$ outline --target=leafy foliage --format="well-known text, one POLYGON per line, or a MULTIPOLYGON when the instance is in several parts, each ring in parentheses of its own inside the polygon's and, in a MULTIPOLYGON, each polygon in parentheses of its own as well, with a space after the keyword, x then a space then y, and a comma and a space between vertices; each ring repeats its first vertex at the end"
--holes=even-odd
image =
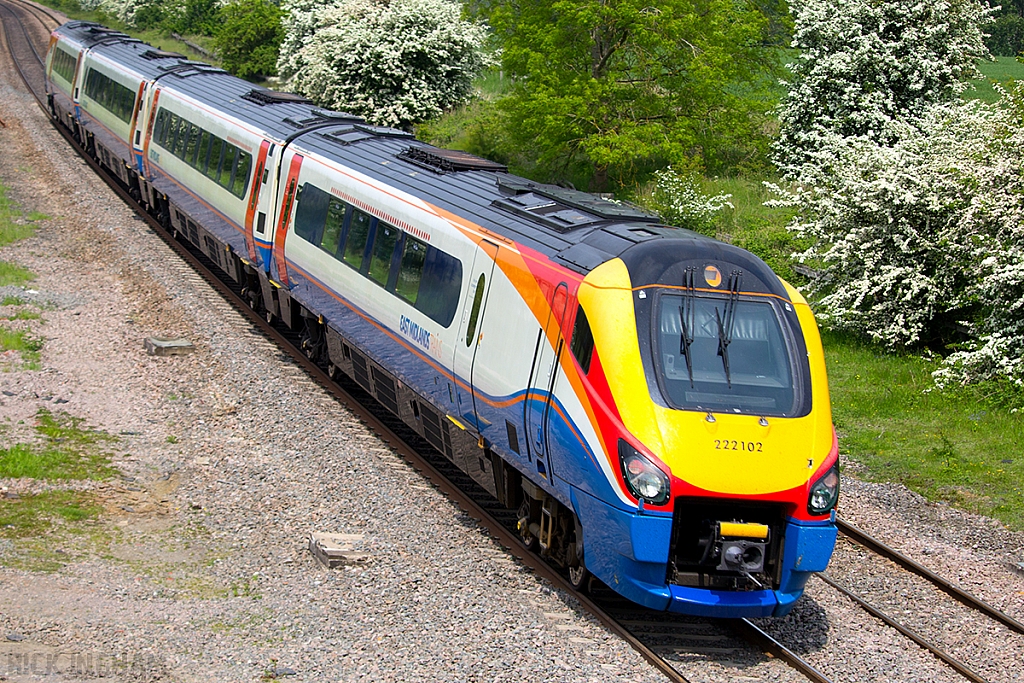
POLYGON ((775 53, 763 47, 769 22, 754 6, 725 0, 558 0, 523 0, 495 5, 490 18, 502 47, 502 69, 515 81, 509 96, 502 101, 517 145, 535 151, 538 162, 537 174, 556 181, 589 174, 591 189, 602 190, 611 182, 628 188, 637 179, 669 164, 687 166, 696 158, 709 167, 741 164, 753 148, 749 140, 764 138, 762 123, 767 100, 761 97, 776 63, 775 53))
POLYGON ((839 0, 799 0, 792 5, 795 17, 793 47, 801 51, 795 63, 790 65, 792 75, 787 84, 789 90, 779 110, 780 135, 776 147, 778 165, 787 173, 805 162, 820 163, 814 158, 825 137, 832 133, 847 137, 862 136, 885 145, 893 142, 902 131, 904 123, 922 114, 927 105, 954 99, 965 87, 964 81, 979 77, 976 61, 987 54, 981 27, 990 20, 992 10, 977 0, 839 0))
POLYGON ((289 87, 326 107, 356 113, 380 125, 404 126, 433 117, 469 98, 473 78, 486 63, 482 49, 487 34, 481 24, 461 20, 461 6, 448 0, 339 0, 326 8, 312 0, 293 0, 284 5, 288 15, 278 68, 289 87))
POLYGON ((282 13, 278 6, 268 0, 234 0, 220 11, 221 23, 215 35, 214 44, 225 68, 240 77, 250 79, 255 77, 271 75, 276 72, 279 47, 284 37, 284 29, 282 23, 282 13))

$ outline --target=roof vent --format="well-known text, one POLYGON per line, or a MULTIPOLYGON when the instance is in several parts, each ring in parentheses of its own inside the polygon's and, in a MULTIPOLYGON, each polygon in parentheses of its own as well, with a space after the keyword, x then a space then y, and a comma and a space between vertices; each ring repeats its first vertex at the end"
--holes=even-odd
POLYGON ((520 216, 532 218, 559 232, 568 232, 576 228, 600 222, 602 217, 576 208, 537 193, 530 192, 510 197, 502 198, 494 201, 493 205, 520 216))
POLYGON ((141 57, 148 60, 175 59, 188 59, 183 55, 178 53, 167 51, 154 49, 150 49, 142 53, 141 57))
POLYGON ((273 104, 282 104, 286 103, 295 104, 313 104, 311 100, 303 96, 293 93, 278 92, 270 90, 260 89, 254 89, 243 95, 241 98, 263 106, 273 104))
POLYGON ((413 134, 399 129, 370 125, 359 119, 359 122, 347 128, 330 132, 325 137, 337 142, 347 145, 353 144, 367 140, 385 138, 413 138, 413 134))
POLYGON ((525 195, 534 195, 546 198, 567 207, 573 208, 602 219, 622 221, 655 222, 660 220, 658 215, 627 202, 619 202, 604 198, 598 195, 552 185, 538 183, 514 176, 498 176, 498 188, 514 196, 494 201, 497 206, 509 202, 515 202, 525 195))
POLYGON ((453 150, 430 147, 411 147, 398 154, 398 158, 439 173, 445 173, 475 170, 497 172, 507 172, 507 166, 457 150, 453 150))

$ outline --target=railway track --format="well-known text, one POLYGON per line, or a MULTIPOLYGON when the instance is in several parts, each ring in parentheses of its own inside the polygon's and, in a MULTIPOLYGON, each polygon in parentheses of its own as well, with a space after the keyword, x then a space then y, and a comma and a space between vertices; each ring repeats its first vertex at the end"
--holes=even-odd
MULTIPOLYGON (((575 591, 567 579, 533 553, 521 541, 515 529, 515 517, 396 418, 369 398, 356 383, 343 376, 334 380, 325 369, 308 360, 299 347, 297 336, 272 324, 249 307, 239 291, 221 281, 204 255, 195 253, 147 215, 109 175, 88 156, 82 156, 124 200, 133 206, 158 234, 241 314, 285 351, 319 383, 435 485, 482 524, 485 529, 538 574, 577 599, 584 608, 635 649, 671 681, 687 681, 681 662, 705 656, 742 659, 767 655, 785 662, 808 680, 825 683, 832 680, 771 634, 771 630, 748 620, 724 622, 646 611, 597 586, 591 596, 575 591)), ((25 23, 31 20, 45 29, 45 35, 61 21, 60 17, 25 0, 0 0, 0 19, 3 23, 5 41, 27 87, 46 113, 42 54, 25 23)), ((982 602, 852 526, 841 521, 841 532, 852 540, 928 580, 960 602, 1018 633, 1024 633, 1024 625, 982 602)), ((969 667, 888 616, 833 579, 823 576, 823 581, 936 656, 969 681, 986 681, 969 667)))

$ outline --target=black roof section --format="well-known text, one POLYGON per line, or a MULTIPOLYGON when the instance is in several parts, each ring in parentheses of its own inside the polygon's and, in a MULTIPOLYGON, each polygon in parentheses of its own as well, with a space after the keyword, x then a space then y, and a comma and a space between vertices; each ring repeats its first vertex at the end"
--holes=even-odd
POLYGON ((771 291, 782 291, 777 278, 760 259, 742 250, 689 231, 662 225, 657 215, 631 204, 559 186, 539 183, 509 174, 505 166, 461 151, 441 149, 422 142, 405 130, 370 125, 356 115, 317 108, 304 96, 265 90, 208 65, 181 59, 89 22, 69 22, 58 30, 82 40, 111 41, 97 49, 149 78, 159 78, 161 86, 181 93, 263 131, 266 138, 279 144, 292 144, 307 152, 312 152, 446 210, 545 255, 582 275, 610 259, 620 256, 633 268, 645 263, 670 269, 665 259, 726 259, 758 272, 771 291), (660 251, 664 257, 649 260, 660 251))

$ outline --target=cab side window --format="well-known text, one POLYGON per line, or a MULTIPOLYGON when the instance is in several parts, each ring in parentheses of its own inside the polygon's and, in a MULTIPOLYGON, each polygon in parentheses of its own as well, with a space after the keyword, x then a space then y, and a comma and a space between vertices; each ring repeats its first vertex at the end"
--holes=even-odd
POLYGON ((579 306, 577 312, 570 347, 574 356, 585 374, 589 373, 594 347, 593 334, 583 307, 579 306))

